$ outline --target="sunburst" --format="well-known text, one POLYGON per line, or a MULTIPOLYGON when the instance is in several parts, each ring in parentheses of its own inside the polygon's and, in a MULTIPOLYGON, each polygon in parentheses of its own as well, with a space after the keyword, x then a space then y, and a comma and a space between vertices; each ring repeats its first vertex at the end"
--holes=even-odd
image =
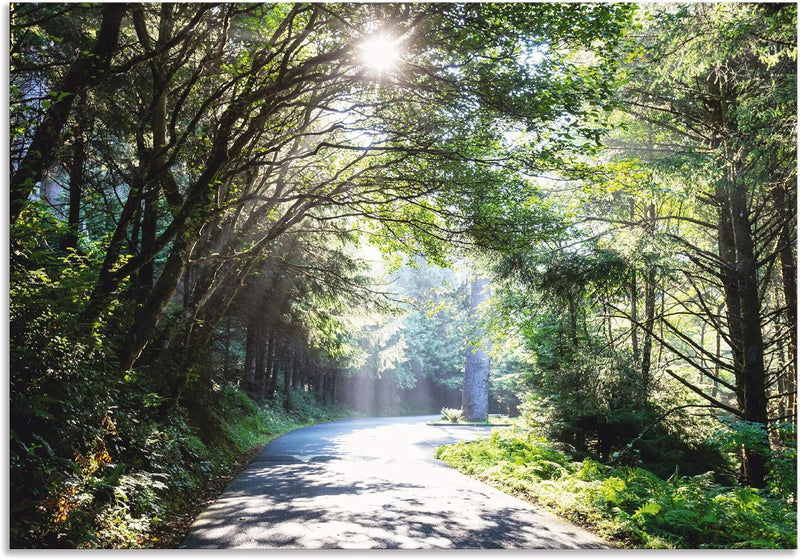
POLYGON ((389 73, 396 68, 400 60, 401 56, 399 41, 387 35, 381 34, 371 36, 365 40, 360 45, 360 61, 369 71, 379 74, 389 73))

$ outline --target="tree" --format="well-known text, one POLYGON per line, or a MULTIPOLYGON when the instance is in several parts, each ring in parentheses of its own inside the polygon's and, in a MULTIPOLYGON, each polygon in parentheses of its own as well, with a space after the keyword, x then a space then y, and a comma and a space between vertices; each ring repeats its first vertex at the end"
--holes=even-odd
POLYGON ((490 296, 489 282, 487 278, 475 276, 471 281, 470 294, 470 339, 465 354, 465 370, 462 391, 462 409, 465 420, 481 422, 487 420, 488 416, 489 392, 489 379, 491 367, 491 360, 489 356, 491 348, 487 347, 488 341, 484 331, 480 325, 481 306, 486 303, 490 296))
MULTIPOLYGON (((131 9, 132 27, 121 30, 132 45, 108 71, 137 77, 138 97, 120 100, 137 118, 122 117, 114 149, 98 152, 105 168, 118 170, 105 180, 124 201, 94 289, 81 317, 90 331, 121 285, 131 279, 137 287, 138 305, 120 350, 120 371, 133 367, 153 334, 194 252, 205 250, 193 241, 211 242, 211 252, 228 261, 213 277, 242 275, 275 238, 301 222, 313 209, 327 205, 381 220, 388 229, 409 226, 428 249, 433 249, 444 205, 430 196, 462 160, 486 160, 479 146, 489 146, 502 131, 496 126, 486 127, 494 115, 526 119, 528 125, 545 127, 555 112, 576 113, 584 109, 553 98, 534 106, 520 97, 512 104, 505 92, 559 75, 573 50, 598 44, 589 32, 577 34, 559 21, 591 14, 612 48, 627 10, 590 8, 540 7, 534 12, 522 7, 357 6, 229 7, 153 6, 131 9), (408 43, 409 53, 422 63, 391 75, 390 84, 381 83, 360 67, 352 38, 363 21, 378 15, 403 36, 415 24, 426 39, 408 43), (484 32, 506 36, 518 29, 537 40, 546 35, 550 45, 563 47, 550 66, 533 70, 528 61, 515 58, 513 44, 504 45, 502 54, 486 58, 490 47, 475 39, 484 32), (349 37, 342 36, 333 23, 353 18, 349 37), (270 227, 255 227, 261 216, 278 211, 270 227), (446 52, 460 72, 448 72, 440 57, 446 52), (117 164, 119 153, 135 154, 128 167, 117 164), (495 93, 483 85, 501 74, 521 78, 494 80, 495 93), (366 145, 357 139, 369 135, 382 140, 366 145), (309 189, 307 181, 316 174, 321 179, 309 189), (401 221, 389 218, 402 205, 401 221), (376 180, 395 187, 373 189, 376 180), (449 25, 461 17, 466 26, 449 25), (128 192, 119 193, 119 178, 128 192), (428 124, 417 121, 424 112, 428 124), (456 119, 458 127, 444 125, 456 119)), ((586 87, 596 98, 606 94, 596 87, 613 63, 598 57, 601 62, 581 76, 559 83, 562 93, 586 87)), ((91 92, 98 96, 112 93, 98 85, 91 92)))
MULTIPOLYGON (((102 18, 97 34, 97 38, 91 51, 83 51, 71 64, 68 70, 55 88, 47 92, 45 100, 40 104, 45 112, 42 120, 38 124, 29 145, 25 148, 25 155, 12 172, 10 187, 11 198, 10 215, 12 223, 16 221, 35 185, 43 179, 50 166, 56 159, 56 151, 63 136, 64 129, 76 98, 95 83, 108 75, 110 62, 118 46, 121 22, 128 7, 123 4, 106 5, 102 11, 102 18)), ((15 20, 24 20, 26 15, 37 15, 37 8, 22 8, 16 5, 14 11, 15 20), (26 14, 20 14, 20 10, 26 10, 26 14)), ((20 21, 19 26, 15 25, 18 32, 27 28, 30 24, 26 21, 20 21)))
MULTIPOLYGON (((768 387, 775 384, 767 367, 767 348, 775 344, 794 347, 794 335, 786 333, 768 344, 764 292, 774 277, 769 271, 777 259, 784 261, 783 288, 796 273, 793 256, 785 247, 786 236, 794 237, 794 227, 785 210, 773 206, 776 191, 780 199, 788 184, 796 184, 793 149, 787 147, 795 136, 793 99, 796 83, 792 46, 795 7, 720 6, 661 11, 657 17, 662 32, 655 35, 644 64, 636 65, 636 79, 629 88, 629 107, 636 116, 676 133, 682 152, 671 151, 682 161, 691 160, 702 172, 705 191, 695 192, 696 200, 711 212, 696 220, 716 241, 714 248, 681 238, 698 269, 689 273, 721 288, 725 310, 724 323, 715 315, 716 304, 699 289, 696 293, 705 311, 733 352, 729 367, 735 376, 736 414, 743 420, 766 428, 770 418, 768 387)), ((767 456, 745 447, 742 464, 742 479, 758 488, 765 484, 767 456)), ((790 325, 793 321, 794 295, 789 295, 776 311, 790 325)), ((703 389, 694 391, 717 404, 703 389)), ((674 377, 686 385, 686 379, 674 377)))
MULTIPOLYGON (((770 438, 777 452, 781 450, 780 421, 794 405, 792 359, 786 353, 796 342, 785 326, 793 323, 793 295, 784 295, 793 281, 794 256, 783 243, 794 234, 794 224, 774 203, 786 192, 795 192, 794 123, 793 7, 676 6, 657 10, 656 23, 644 29, 641 54, 630 57, 628 82, 621 100, 633 119, 615 113, 609 120, 629 129, 614 134, 607 150, 568 159, 569 150, 559 152, 563 166, 542 177, 518 181, 526 186, 516 204, 513 224, 502 219, 507 201, 516 195, 478 197, 473 214, 474 234, 498 253, 496 273, 514 290, 504 296, 510 313, 520 313, 529 321, 522 330, 537 358, 537 371, 529 377, 534 389, 554 395, 549 402, 553 429, 565 426, 560 438, 583 450, 597 444, 597 454, 605 459, 634 439, 639 446, 651 420, 667 425, 685 442, 694 438, 674 417, 700 425, 702 418, 681 415, 686 409, 715 410, 703 413, 715 421, 733 416, 745 432, 774 432, 770 438), (667 399, 660 377, 665 375, 687 390, 667 399), (766 21, 767 33, 755 32, 756 21, 766 21), (611 423, 620 437, 608 445, 611 423)), ((766 437, 743 445, 740 479, 757 487, 766 484, 766 437)))
POLYGON ((355 409, 375 413, 438 413, 441 408, 458 406, 463 378, 465 337, 464 326, 467 310, 464 299, 464 286, 456 270, 430 265, 419 257, 412 263, 390 272, 391 266, 382 272, 387 276, 373 278, 382 294, 383 304, 376 307, 374 313, 359 313, 358 328, 350 327, 363 355, 345 374, 344 382, 351 393, 343 396, 345 402, 355 409))

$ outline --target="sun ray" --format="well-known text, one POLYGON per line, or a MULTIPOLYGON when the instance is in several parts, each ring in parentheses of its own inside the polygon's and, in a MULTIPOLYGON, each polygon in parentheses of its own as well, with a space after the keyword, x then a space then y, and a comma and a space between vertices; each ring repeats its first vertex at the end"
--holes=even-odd
POLYGON ((360 50, 360 59, 362 64, 371 71, 381 74, 390 72, 396 67, 400 59, 399 41, 386 35, 381 34, 372 36, 361 43, 360 50))

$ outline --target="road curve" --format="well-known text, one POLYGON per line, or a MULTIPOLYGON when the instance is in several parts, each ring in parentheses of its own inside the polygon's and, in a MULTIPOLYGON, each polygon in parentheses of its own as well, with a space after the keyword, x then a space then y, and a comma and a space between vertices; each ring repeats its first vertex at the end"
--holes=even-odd
POLYGON ((198 517, 180 548, 211 548, 374 549, 393 548, 426 549, 511 548, 601 548, 608 544, 586 531, 453 470, 432 457, 436 446, 488 435, 487 428, 428 426, 432 416, 345 420, 300 429, 276 439, 226 489, 221 496, 198 517))

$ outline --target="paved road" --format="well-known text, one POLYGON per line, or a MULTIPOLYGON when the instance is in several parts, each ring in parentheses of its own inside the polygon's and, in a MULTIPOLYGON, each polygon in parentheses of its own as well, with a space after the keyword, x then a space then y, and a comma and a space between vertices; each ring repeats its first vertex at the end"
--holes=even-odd
POLYGON ((489 435, 485 428, 427 426, 432 417, 355 419, 329 423, 297 430, 273 441, 244 472, 229 485, 217 501, 199 516, 181 547, 192 548, 284 548, 307 549, 332 548, 359 549, 394 548, 430 549, 441 548, 586 548, 606 547, 598 537, 451 469, 433 457, 434 449, 443 444, 489 435))

